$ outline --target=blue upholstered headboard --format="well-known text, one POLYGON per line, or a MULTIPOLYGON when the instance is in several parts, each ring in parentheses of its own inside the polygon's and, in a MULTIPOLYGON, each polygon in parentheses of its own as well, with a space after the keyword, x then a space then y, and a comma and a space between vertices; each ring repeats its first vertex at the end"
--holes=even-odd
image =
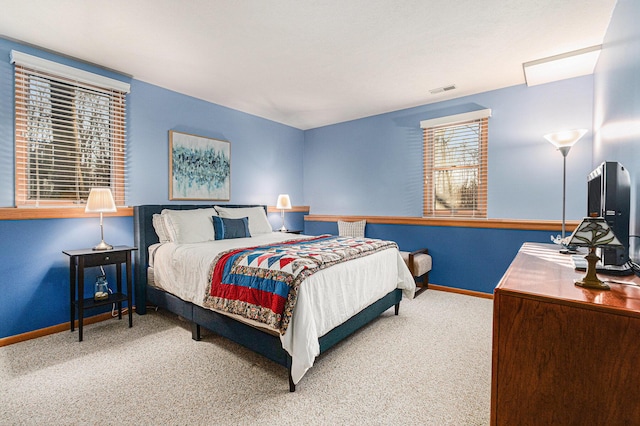
POLYGON ((267 207, 263 205, 212 204, 189 205, 169 204, 164 205, 146 205, 134 206, 134 243, 138 250, 134 251, 134 269, 135 303, 138 308, 137 312, 142 313, 146 312, 145 306, 146 302, 147 271, 148 261, 148 250, 149 246, 159 242, 158 237, 153 227, 152 220, 154 214, 159 214, 163 209, 184 210, 203 208, 210 208, 216 205, 227 207, 263 207, 266 212, 267 207))

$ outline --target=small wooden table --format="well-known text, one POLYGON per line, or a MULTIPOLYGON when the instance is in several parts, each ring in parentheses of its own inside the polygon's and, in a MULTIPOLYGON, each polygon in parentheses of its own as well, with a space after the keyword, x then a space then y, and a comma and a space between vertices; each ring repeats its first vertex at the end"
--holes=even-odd
POLYGON ((522 247, 495 290, 494 301, 491 415, 491 425, 564 425, 637 424, 640 420, 640 286, 640 279, 634 276, 617 277, 598 274, 601 280, 616 280, 624 283, 610 283, 611 291, 592 290, 574 286, 574 280, 582 278, 586 273, 574 271, 571 256, 559 254, 557 245, 526 243, 522 247))
POLYGON ((70 282, 70 330, 74 331, 75 327, 76 305, 78 316, 78 340, 83 341, 83 326, 84 310, 115 303, 118 309, 118 318, 122 320, 122 302, 127 301, 129 321, 129 327, 132 327, 132 271, 131 252, 138 248, 126 246, 115 246, 110 250, 97 251, 92 249, 64 250, 63 253, 69 256, 70 282), (112 264, 116 265, 116 292, 111 294, 105 300, 95 300, 91 298, 84 298, 84 269, 88 267, 103 266, 112 264), (122 290, 122 263, 126 264, 126 295, 122 290))

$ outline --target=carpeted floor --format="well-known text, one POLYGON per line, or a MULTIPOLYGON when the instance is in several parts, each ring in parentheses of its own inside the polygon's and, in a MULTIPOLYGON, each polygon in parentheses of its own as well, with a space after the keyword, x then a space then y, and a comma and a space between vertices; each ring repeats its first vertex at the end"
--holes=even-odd
POLYGON ((134 315, 134 326, 129 330, 126 320, 110 320, 85 327, 83 343, 77 342, 77 333, 64 332, 0 348, 0 425, 107 424, 135 424, 314 425, 485 425, 489 423, 490 397, 492 300, 430 290, 411 301, 402 301, 399 317, 391 310, 317 359, 315 365, 300 382, 295 393, 289 393, 286 369, 220 337, 208 335, 200 342, 193 342, 188 324, 167 313, 152 312, 144 316, 134 315))

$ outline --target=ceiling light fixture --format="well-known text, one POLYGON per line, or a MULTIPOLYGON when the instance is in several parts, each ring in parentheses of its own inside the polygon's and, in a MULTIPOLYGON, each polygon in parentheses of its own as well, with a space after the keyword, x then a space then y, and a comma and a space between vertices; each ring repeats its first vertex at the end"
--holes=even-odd
POLYGON ((546 83, 585 75, 589 75, 593 73, 601 50, 601 45, 594 46, 565 53, 533 61, 523 63, 523 68, 527 86, 533 86, 546 83))

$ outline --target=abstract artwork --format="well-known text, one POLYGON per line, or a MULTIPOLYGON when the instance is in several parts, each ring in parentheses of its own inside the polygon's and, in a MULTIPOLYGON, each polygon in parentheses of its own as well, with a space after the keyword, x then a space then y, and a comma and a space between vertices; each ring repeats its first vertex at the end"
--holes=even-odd
POLYGON ((230 142, 173 131, 169 131, 169 200, 207 200, 230 201, 230 142))

